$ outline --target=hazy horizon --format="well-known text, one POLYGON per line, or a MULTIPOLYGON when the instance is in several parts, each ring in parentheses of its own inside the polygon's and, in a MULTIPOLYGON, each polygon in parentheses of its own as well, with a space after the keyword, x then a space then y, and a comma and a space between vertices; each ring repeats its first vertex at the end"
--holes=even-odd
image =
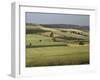
POLYGON ((83 15, 69 14, 65 14, 51 13, 38 13, 30 12, 26 12, 25 19, 26 19, 26 23, 39 24, 59 24, 74 25, 85 26, 89 26, 89 15, 83 15))

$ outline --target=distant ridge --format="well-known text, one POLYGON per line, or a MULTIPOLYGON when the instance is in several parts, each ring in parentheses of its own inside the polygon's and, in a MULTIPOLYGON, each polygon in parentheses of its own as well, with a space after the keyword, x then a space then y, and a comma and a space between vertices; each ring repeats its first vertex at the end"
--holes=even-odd
POLYGON ((77 25, 65 24, 39 24, 45 27, 54 28, 65 28, 76 29, 89 30, 89 26, 81 26, 77 25))
POLYGON ((65 29, 69 28, 67 29, 71 28, 69 29, 74 29, 87 30, 89 31, 89 26, 83 26, 70 24, 38 24, 26 23, 26 25, 31 25, 29 26, 36 25, 34 26, 39 25, 49 28, 67 28, 65 29))

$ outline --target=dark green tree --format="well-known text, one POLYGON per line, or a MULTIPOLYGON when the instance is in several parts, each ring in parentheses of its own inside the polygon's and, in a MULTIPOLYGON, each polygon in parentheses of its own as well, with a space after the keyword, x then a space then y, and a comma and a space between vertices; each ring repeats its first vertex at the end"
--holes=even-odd
POLYGON ((29 43, 29 47, 32 47, 32 43, 29 43))
POLYGON ((79 45, 84 45, 84 43, 85 42, 81 41, 80 40, 79 45))
POLYGON ((50 37, 54 37, 54 33, 52 31, 50 34, 50 37))
POLYGON ((53 41, 56 41, 56 37, 55 39, 54 34, 52 31, 50 34, 50 38, 51 37, 53 41))
POLYGON ((54 37, 51 39, 54 41, 56 41, 56 38, 54 37))

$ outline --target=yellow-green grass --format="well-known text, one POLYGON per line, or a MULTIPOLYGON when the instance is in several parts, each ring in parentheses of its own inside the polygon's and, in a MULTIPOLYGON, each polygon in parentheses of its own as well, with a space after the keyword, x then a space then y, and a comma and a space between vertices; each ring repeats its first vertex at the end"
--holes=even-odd
POLYGON ((47 37, 42 35, 34 34, 27 34, 26 37, 26 45, 29 45, 31 42, 32 46, 38 46, 45 45, 43 46, 48 45, 55 45, 68 44, 64 42, 54 42, 51 37, 47 37), (41 39, 41 43, 40 41, 41 39))
POLYGON ((85 64, 89 64, 89 46, 87 45, 80 46, 82 45, 78 46, 72 46, 66 47, 68 46, 53 47, 47 47, 31 48, 26 48, 26 67, 35 67, 39 66, 37 67, 42 66, 53 66, 60 65, 58 66, 63 65, 74 65, 85 64))
MULTIPOLYGON (((74 44, 79 45, 79 41, 77 40, 67 40, 66 38, 66 41, 56 42, 58 41, 54 41, 53 42, 52 37, 47 37, 42 35, 34 34, 27 34, 26 37, 26 46, 29 47, 37 47, 35 46, 40 47, 38 46, 42 47, 40 46, 44 47, 42 46, 46 47, 55 46, 66 46, 64 45, 68 46, 70 44, 74 44), (41 40, 41 41, 40 42, 40 40, 41 40), (31 44, 31 45, 30 46, 30 44, 31 44)), ((84 42, 84 44, 88 44, 88 42, 84 42)), ((60 38, 55 38, 58 39, 60 38)))
POLYGON ((31 32, 32 33, 45 33, 43 34, 48 36, 50 32, 52 32, 56 35, 60 36, 64 36, 70 38, 70 37, 79 39, 88 40, 89 32, 84 31, 82 30, 74 29, 70 29, 56 28, 47 28, 43 26, 37 25, 33 26, 26 26, 26 31, 30 33, 31 32), (83 35, 78 34, 74 34, 77 33, 81 33, 83 35), (75 33, 70 33, 74 31, 75 33), (64 31, 66 32, 62 32, 62 30, 64 31), (30 30, 31 30, 32 31, 30 31, 30 30), (48 32, 49 32, 49 33, 48 34, 48 32), (47 33, 47 34, 46 35, 46 33, 47 33), (87 36, 84 36, 85 35, 87 36))

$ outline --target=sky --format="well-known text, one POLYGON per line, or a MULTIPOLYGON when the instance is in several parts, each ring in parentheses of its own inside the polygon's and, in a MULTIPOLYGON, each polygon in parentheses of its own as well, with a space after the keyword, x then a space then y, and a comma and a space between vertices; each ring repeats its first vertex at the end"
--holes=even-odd
POLYGON ((89 15, 83 15, 69 14, 61 14, 55 13, 57 14, 53 13, 52 14, 48 13, 37 13, 31 12, 27 12, 26 11, 25 16, 26 23, 41 24, 66 24, 79 25, 89 26, 89 15))

